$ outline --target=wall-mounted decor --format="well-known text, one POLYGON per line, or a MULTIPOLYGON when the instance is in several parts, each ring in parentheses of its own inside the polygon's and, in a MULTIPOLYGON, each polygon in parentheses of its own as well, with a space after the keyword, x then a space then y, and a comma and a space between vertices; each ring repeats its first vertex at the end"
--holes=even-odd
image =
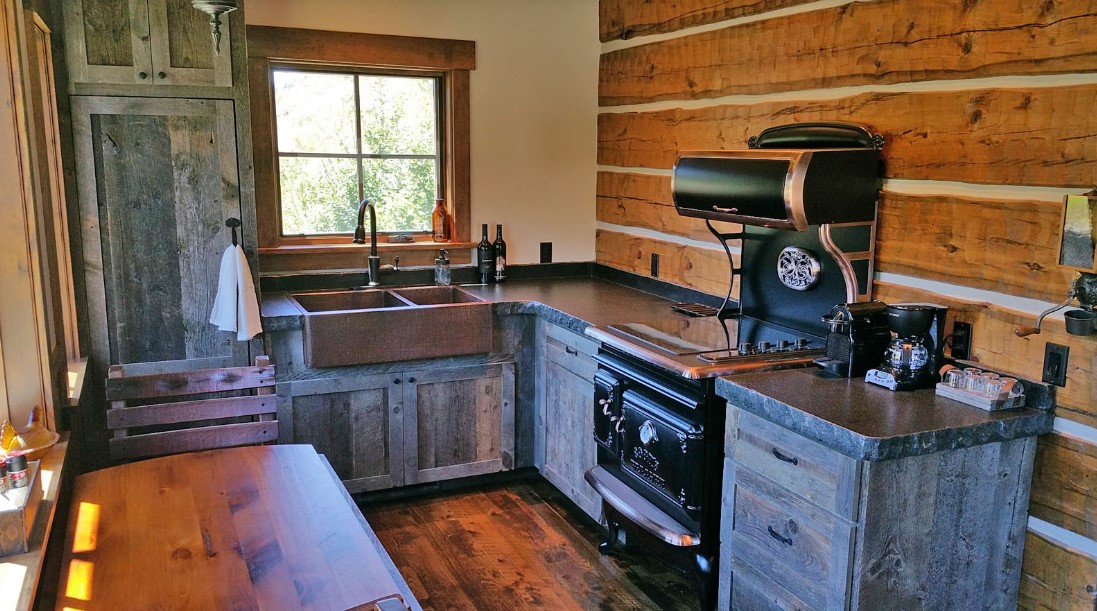
POLYGON ((1085 195, 1068 195, 1065 199, 1062 224, 1062 235, 1059 258, 1060 265, 1090 272, 1097 271, 1097 188, 1085 195))

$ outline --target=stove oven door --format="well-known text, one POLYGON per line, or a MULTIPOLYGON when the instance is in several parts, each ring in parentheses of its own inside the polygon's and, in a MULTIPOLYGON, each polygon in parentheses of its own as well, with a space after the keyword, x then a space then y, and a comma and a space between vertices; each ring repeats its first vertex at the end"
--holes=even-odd
POLYGON ((620 415, 621 397, 623 382, 617 375, 605 369, 600 368, 595 375, 594 384, 595 388, 594 425, 594 437, 596 442, 615 456, 618 448, 617 421, 620 415))
POLYGON ((702 500, 704 454, 703 449, 703 426, 692 423, 676 414, 652 396, 632 390, 627 390, 622 393, 620 439, 622 468, 694 521, 700 520, 702 500))

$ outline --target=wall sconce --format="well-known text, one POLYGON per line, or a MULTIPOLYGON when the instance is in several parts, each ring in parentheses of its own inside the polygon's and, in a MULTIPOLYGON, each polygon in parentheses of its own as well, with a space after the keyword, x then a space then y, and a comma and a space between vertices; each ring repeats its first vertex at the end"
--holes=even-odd
POLYGON ((210 25, 216 53, 219 54, 221 34, 220 28, 221 24, 220 16, 237 9, 239 5, 237 0, 192 0, 192 6, 210 16, 210 25))

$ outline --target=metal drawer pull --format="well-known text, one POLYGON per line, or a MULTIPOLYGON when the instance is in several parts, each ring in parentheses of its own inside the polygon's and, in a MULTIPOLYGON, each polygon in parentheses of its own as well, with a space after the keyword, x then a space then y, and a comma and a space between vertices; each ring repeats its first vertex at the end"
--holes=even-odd
POLYGON ((785 537, 776 532, 771 526, 767 526, 767 529, 770 536, 777 541, 788 546, 793 546, 793 540, 789 537, 785 537))
POLYGON ((786 456, 775 448, 773 448, 772 453, 776 458, 784 462, 789 463, 793 465, 798 465, 798 458, 786 456))
POLYGON ((579 355, 578 354, 578 350, 569 346, 565 346, 565 350, 567 354, 575 356, 579 355))

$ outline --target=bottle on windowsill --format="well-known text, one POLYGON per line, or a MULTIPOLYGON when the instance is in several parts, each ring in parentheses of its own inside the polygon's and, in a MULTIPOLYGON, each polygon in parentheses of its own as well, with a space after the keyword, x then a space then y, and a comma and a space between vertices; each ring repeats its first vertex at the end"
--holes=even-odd
POLYGON ((480 284, 487 284, 494 281, 495 273, 494 249, 488 239, 488 224, 482 224, 482 238, 477 247, 477 255, 479 278, 480 284))
POLYGON ((502 224, 497 224, 497 228, 496 237, 493 246, 495 265, 495 273, 494 278, 496 282, 504 282, 506 278, 506 260, 507 256, 506 251, 507 247, 502 235, 502 224))
POLYGON ((435 242, 446 242, 450 241, 450 229, 451 225, 448 212, 443 199, 437 199, 434 207, 432 211, 432 237, 435 242))

